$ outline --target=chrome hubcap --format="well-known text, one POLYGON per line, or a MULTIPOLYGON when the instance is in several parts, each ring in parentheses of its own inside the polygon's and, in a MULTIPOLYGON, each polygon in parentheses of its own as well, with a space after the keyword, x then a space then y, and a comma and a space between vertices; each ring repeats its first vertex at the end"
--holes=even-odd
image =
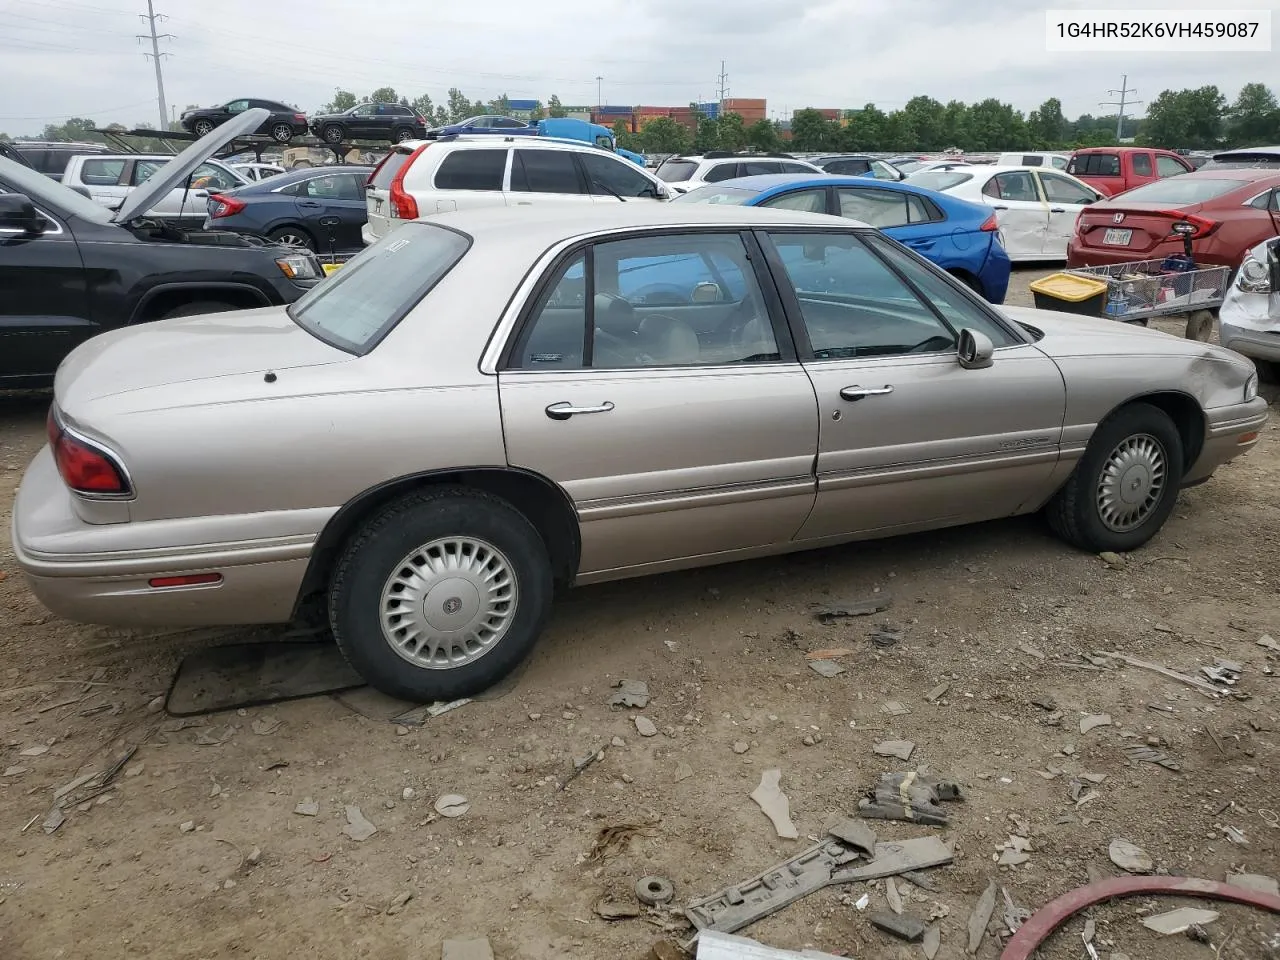
POLYGON ((383 635, 397 654, 416 666, 431 669, 451 669, 470 663, 490 651, 508 632, 517 607, 518 591, 511 563, 495 546, 472 538, 448 538, 434 541, 412 551, 393 569, 382 589, 380 613, 383 635))
POLYGON ((1145 434, 1128 437, 1116 446, 1108 457, 1103 467, 1097 491, 1097 506, 1101 520, 1108 529, 1121 533, 1133 530, 1148 519, 1160 501, 1166 482, 1166 459, 1163 447, 1155 438, 1145 434))

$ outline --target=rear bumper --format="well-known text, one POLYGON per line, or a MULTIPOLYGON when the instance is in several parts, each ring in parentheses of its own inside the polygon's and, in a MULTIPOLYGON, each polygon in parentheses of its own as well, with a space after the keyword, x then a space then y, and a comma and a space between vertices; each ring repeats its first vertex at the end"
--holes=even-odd
MULTIPOLYGON (((1181 241, 1162 242, 1149 251, 1143 252, 1121 247, 1112 248, 1081 245, 1073 238, 1068 244, 1066 263, 1068 267, 1107 266, 1146 260, 1156 260, 1175 255, 1182 255, 1184 251, 1181 241)), ((1239 265, 1240 255, 1211 248, 1198 248, 1193 245, 1193 256, 1199 266, 1226 266, 1234 268, 1239 265)))
POLYGON ((998 305, 1003 303, 1006 297, 1012 266, 1011 261, 1002 244, 992 237, 988 252, 979 274, 984 296, 990 303, 998 305))
POLYGON ((1247 452, 1257 445, 1260 433, 1269 418, 1268 405, 1265 399, 1259 397, 1245 403, 1209 410, 1205 441, 1199 456, 1183 478, 1183 486, 1190 486, 1208 479, 1219 466, 1247 452))
POLYGON ((47 446, 34 460, 23 479, 13 506, 12 541, 16 560, 36 598, 54 614, 80 622, 129 627, 201 626, 286 622, 290 620, 318 532, 323 525, 322 517, 279 516, 269 525, 279 532, 250 539, 217 539, 218 530, 233 536, 246 518, 232 516, 143 523, 87 524, 76 515, 67 489, 58 478, 47 446), (151 578, 216 572, 222 579, 214 584, 157 588, 150 585, 151 578), (282 532, 290 527, 295 531, 314 525, 315 532, 282 532))

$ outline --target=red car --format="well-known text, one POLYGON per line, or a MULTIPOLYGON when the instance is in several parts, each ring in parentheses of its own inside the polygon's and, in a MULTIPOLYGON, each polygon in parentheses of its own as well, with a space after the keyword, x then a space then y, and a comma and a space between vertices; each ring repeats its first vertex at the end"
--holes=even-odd
POLYGON ((1197 263, 1237 268, 1248 250, 1264 240, 1280 234, 1280 171, 1253 169, 1211 169, 1160 180, 1082 208, 1067 250, 1068 266, 1097 266, 1160 258, 1183 252, 1183 238, 1171 230, 1174 224, 1184 220, 1196 226, 1191 248, 1197 263))
POLYGON ((1194 169, 1190 162, 1172 151, 1135 147, 1109 147, 1105 148, 1083 148, 1074 152, 1067 166, 1067 172, 1077 177, 1108 197, 1157 180, 1190 172, 1194 169))

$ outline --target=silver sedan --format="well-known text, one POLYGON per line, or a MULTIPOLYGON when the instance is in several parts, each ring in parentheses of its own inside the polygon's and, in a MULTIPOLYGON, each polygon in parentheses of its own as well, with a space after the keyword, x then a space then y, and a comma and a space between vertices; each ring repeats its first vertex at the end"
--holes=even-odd
POLYGON ((14 550, 34 592, 55 614, 113 625, 198 625, 281 622, 318 612, 354 666, 377 688, 413 700, 468 696, 495 682, 526 656, 548 619, 555 585, 590 583, 1043 511, 1056 534, 1082 550, 1135 550, 1159 531, 1179 492, 1255 445, 1268 413, 1251 362, 1227 350, 1113 322, 1024 309, 993 308, 918 255, 866 227, 837 218, 758 208, 619 204, 549 211, 538 219, 510 210, 460 212, 404 224, 292 306, 163 321, 104 334, 75 349, 58 372, 47 445, 27 470, 14 509, 14 550))

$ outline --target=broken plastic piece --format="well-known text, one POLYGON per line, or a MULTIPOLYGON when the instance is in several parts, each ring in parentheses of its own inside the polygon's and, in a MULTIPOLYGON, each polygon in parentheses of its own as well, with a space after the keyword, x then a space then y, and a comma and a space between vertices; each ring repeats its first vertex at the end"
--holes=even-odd
POLYGON ((1150 762, 1173 771, 1180 771, 1180 763, 1164 752, 1143 744, 1127 744, 1121 749, 1130 760, 1137 762, 1150 762))
POLYGON ((996 894, 998 887, 993 879, 979 898, 967 922, 968 941, 967 952, 976 955, 995 907, 996 894))
POLYGON ((953 858, 952 851, 937 837, 929 836, 900 841, 877 843, 875 857, 868 864, 852 867, 844 867, 833 872, 830 882, 837 883, 873 880, 951 863, 953 858))
POLYGON ((938 805, 941 801, 962 799, 958 784, 925 776, 914 771, 906 773, 883 774, 878 784, 859 803, 859 814, 866 818, 898 820, 944 826, 949 824, 949 815, 938 805))
POLYGON ((1150 873, 1155 868, 1151 857, 1140 847, 1124 839, 1113 839, 1108 849, 1109 857, 1116 866, 1131 873, 1150 873))
POLYGON ((870 598, 836 603, 823 607, 814 613, 814 617, 825 624, 838 619, 867 616, 886 610, 892 605, 892 598, 887 594, 881 594, 870 598))
POLYGON ((896 937, 908 942, 917 942, 924 937, 926 929, 924 922, 908 915, 899 916, 892 913, 874 912, 868 915, 869 922, 874 926, 896 937))
POLYGON ((1163 935, 1171 935, 1184 932, 1193 927, 1213 922, 1220 914, 1216 911, 1199 908, 1183 907, 1164 913, 1144 918, 1141 923, 1146 928, 1163 935))
POLYGON ((617 706, 639 708, 644 708, 650 700, 646 682, 642 681, 625 679, 618 682, 619 691, 611 696, 608 702, 609 706, 617 706))
POLYGON ((869 857, 874 857, 875 853, 876 837, 875 832, 867 825, 855 819, 844 819, 828 828, 828 833, 869 857))
POLYGON ((789 810, 789 802, 779 785, 781 774, 780 768, 763 771, 760 783, 750 796, 772 822, 778 836, 787 839, 797 839, 799 834, 790 817, 789 810))

